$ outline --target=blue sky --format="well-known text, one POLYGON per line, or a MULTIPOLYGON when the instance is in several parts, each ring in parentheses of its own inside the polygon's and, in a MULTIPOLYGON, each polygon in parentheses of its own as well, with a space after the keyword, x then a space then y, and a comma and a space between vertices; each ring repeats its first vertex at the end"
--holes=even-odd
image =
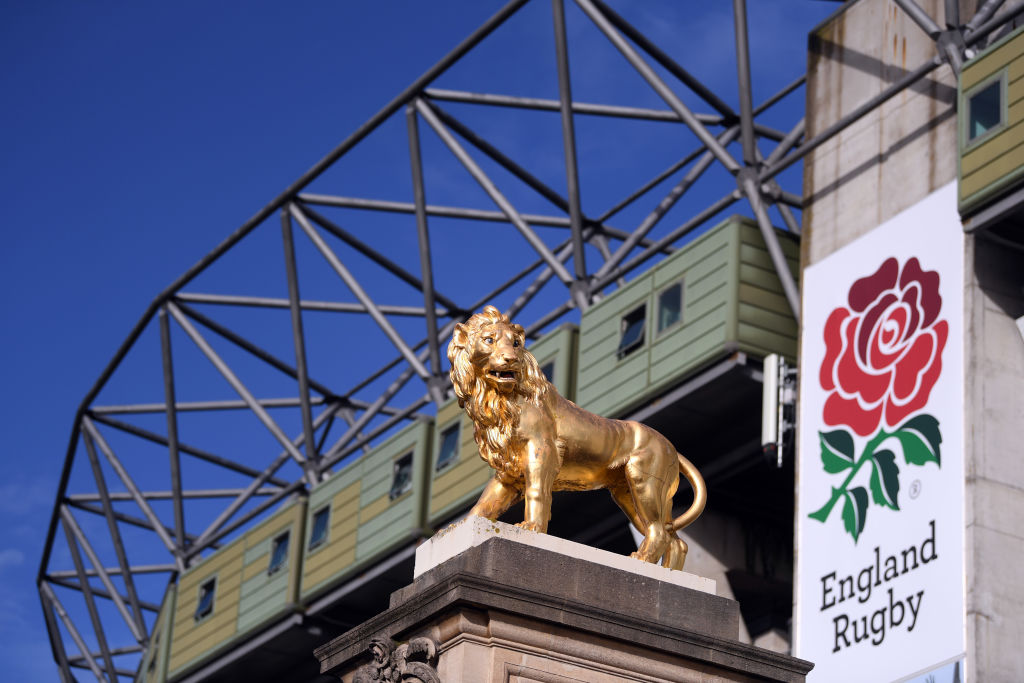
MULTIPOLYGON (((415 3, 410 1, 271 3, 80 3, 8 1, 0 11, 0 92, 0 185, 4 198, 4 240, 0 255, 0 346, 3 359, 0 419, 6 437, 0 456, 0 649, 11 680, 54 680, 56 676, 33 584, 74 412, 91 384, 152 298, 501 6, 496 2, 415 3)), ((687 17, 691 3, 652 2, 636 7, 622 1, 610 3, 730 102, 736 103, 730 2, 716 2, 687 17)), ((531 60, 515 56, 536 42, 548 51, 550 3, 536 0, 517 22, 437 85, 556 98, 556 81, 531 75, 531 60)), ((837 5, 807 0, 761 0, 750 4, 757 102, 802 72, 806 32, 837 5)), ((628 70, 574 7, 569 10, 570 39, 603 49, 572 56, 575 94, 581 100, 620 104, 603 94, 609 81, 628 81, 628 70)), ((579 124, 585 210, 601 212, 600 178, 633 172, 632 162, 658 156, 659 150, 639 142, 606 152, 600 125, 579 124)), ((368 149, 333 180, 350 184, 351 193, 410 202, 407 179, 397 192, 376 168, 392 151, 368 149)), ((489 209, 486 199, 448 166, 427 162, 431 196, 489 209)), ((664 107, 637 78, 616 91, 647 106, 664 107)), ((529 131, 497 128, 485 131, 515 146, 529 131)), ((558 164, 539 156, 537 174, 558 177, 558 164)), ((623 215, 621 228, 634 226, 641 215, 623 215)), ((799 100, 779 117, 791 122, 799 100)), ((132 388, 130 373, 118 386, 132 388)))

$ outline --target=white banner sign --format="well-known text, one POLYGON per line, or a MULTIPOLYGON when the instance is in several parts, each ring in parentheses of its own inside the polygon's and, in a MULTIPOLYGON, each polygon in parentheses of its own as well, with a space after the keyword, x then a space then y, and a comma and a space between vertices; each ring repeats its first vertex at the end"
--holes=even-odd
POLYGON ((955 182, 803 271, 803 322, 800 367, 795 654, 816 664, 808 680, 820 683, 905 680, 934 669, 935 683, 944 683, 949 670, 962 682, 962 667, 948 665, 965 653, 964 553, 963 372, 963 234, 957 211, 955 182))

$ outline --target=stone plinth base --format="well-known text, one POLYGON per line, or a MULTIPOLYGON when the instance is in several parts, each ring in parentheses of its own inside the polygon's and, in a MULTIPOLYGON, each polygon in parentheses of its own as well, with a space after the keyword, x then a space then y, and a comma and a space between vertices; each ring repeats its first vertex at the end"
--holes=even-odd
POLYGON ((475 544, 460 542, 466 549, 445 559, 437 546, 424 551, 424 562, 412 584, 392 594, 391 608, 315 651, 323 672, 349 682, 390 667, 398 673, 419 674, 413 681, 521 683, 606 683, 626 681, 803 681, 811 663, 738 643, 739 610, 737 602, 676 583, 696 581, 698 588, 708 588, 699 577, 666 570, 677 582, 652 579, 643 563, 624 558, 641 569, 639 573, 592 562, 524 542, 548 537, 497 524, 487 539, 475 544), (409 643, 390 655, 391 644, 409 643), (371 641, 376 641, 376 661, 371 658, 371 641), (430 554, 442 560, 430 569, 430 554))

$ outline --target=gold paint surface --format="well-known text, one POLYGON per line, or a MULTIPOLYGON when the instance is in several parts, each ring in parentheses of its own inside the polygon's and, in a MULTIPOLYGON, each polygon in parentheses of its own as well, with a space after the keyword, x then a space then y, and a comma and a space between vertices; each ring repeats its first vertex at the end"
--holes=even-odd
POLYGON ((675 532, 696 520, 706 506, 706 487, 700 473, 664 436, 642 423, 604 418, 585 411, 563 397, 545 380, 533 355, 525 349, 524 330, 490 305, 463 324, 457 325, 448 348, 452 380, 458 400, 474 423, 474 436, 482 458, 496 471, 470 513, 494 520, 519 500, 525 499, 525 520, 516 526, 544 533, 550 520, 552 491, 607 489, 634 526, 645 536, 633 557, 675 569, 682 569, 688 547, 675 532), (695 492, 692 507, 675 519, 671 518, 672 500, 682 473, 695 492))

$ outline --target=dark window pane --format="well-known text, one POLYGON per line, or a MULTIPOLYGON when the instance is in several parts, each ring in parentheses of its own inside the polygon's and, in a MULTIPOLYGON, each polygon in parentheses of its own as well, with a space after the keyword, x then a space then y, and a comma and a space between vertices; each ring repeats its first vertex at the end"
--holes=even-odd
POLYGON ((554 381, 553 380, 554 368, 555 364, 554 361, 550 361, 542 365, 540 369, 545 378, 550 382, 554 381))
POLYGON ((440 470, 455 460, 458 454, 459 426, 457 423, 442 432, 440 442, 440 450, 435 469, 440 470))
POLYGON ((196 611, 194 617, 197 621, 212 613, 214 604, 215 584, 215 580, 212 579, 200 585, 196 611))
POLYGON ((412 488, 413 468, 413 464, 412 453, 408 453, 395 461, 394 465, 392 485, 389 494, 389 499, 395 499, 412 488))
POLYGON ((309 542, 309 549, 312 550, 325 542, 327 538, 330 508, 324 507, 314 513, 312 525, 312 529, 309 542))
POLYGON ((629 354, 642 346, 644 342, 645 314, 645 306, 641 306, 640 308, 636 309, 623 318, 621 322, 621 334, 620 341, 617 352, 617 356, 621 358, 629 354))
POLYGON ((285 564, 287 560, 287 556, 289 540, 289 534, 285 533, 274 539, 271 554, 270 563, 268 569, 268 574, 274 573, 282 568, 285 564))
POLYGON ((657 330, 659 332, 681 321, 682 290, 682 283, 676 283, 661 292, 658 299, 658 325, 657 330))
POLYGON ((1002 92, 1001 81, 998 79, 970 97, 968 107, 969 114, 968 129, 968 140, 972 140, 1000 125, 1002 117, 1002 109, 1001 96, 1002 92))

